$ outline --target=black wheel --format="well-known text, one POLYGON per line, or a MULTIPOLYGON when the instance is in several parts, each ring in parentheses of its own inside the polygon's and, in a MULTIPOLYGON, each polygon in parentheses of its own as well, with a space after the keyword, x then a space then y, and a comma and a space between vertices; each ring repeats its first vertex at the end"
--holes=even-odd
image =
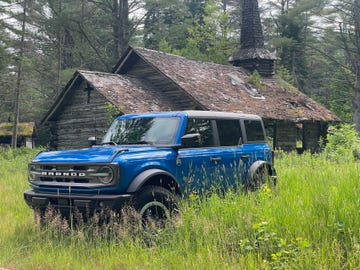
POLYGON ((275 178, 273 179, 268 166, 261 166, 251 175, 248 176, 246 184, 246 189, 253 191, 260 189, 261 187, 267 183, 271 185, 272 186, 276 185, 276 181, 275 178))
POLYGON ((164 228, 166 224, 174 213, 177 207, 177 203, 176 197, 173 193, 166 189, 162 187, 158 186, 145 186, 137 192, 134 205, 139 214, 139 220, 141 225, 145 228, 156 229, 160 229, 164 228))

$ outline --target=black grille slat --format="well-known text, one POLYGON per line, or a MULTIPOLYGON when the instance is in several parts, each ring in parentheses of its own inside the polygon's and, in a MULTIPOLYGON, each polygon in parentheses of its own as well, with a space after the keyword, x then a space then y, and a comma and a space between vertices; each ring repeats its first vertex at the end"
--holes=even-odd
POLYGON ((95 171, 90 166, 78 165, 49 165, 48 164, 40 166, 39 171, 40 174, 39 181, 43 182, 64 183, 84 183, 84 184, 93 182, 96 180, 89 176, 89 172, 90 173, 95 171))
POLYGON ((118 179, 119 171, 117 165, 105 163, 74 164, 58 163, 29 163, 29 181, 35 186, 60 187, 92 188, 95 188, 115 185, 118 181, 111 181, 111 183, 103 183, 101 180, 109 175, 105 168, 111 168, 111 173, 115 180, 118 179))

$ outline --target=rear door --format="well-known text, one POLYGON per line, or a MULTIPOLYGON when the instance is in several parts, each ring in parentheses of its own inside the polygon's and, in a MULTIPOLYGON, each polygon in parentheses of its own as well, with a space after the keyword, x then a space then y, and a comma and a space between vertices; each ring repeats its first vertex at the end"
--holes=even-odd
POLYGON ((245 131, 244 145, 243 149, 244 151, 244 155, 248 156, 250 165, 256 161, 259 160, 271 161, 271 150, 266 143, 266 140, 264 128, 262 121, 259 119, 245 119, 243 122, 243 128, 245 131))
POLYGON ((201 192, 212 188, 224 188, 230 185, 235 185, 243 183, 244 172, 248 166, 249 159, 243 148, 243 135, 239 119, 212 119, 190 118, 188 121, 185 134, 199 133, 201 137, 201 141, 196 148, 179 149, 177 162, 178 166, 178 177, 183 180, 191 191, 195 190, 201 192))
POLYGON ((220 187, 236 186, 243 183, 243 180, 246 172, 249 165, 249 159, 248 154, 244 151, 243 142, 244 141, 243 134, 241 128, 241 123, 239 119, 217 119, 216 121, 217 133, 219 141, 219 147, 221 150, 221 161, 216 169, 218 174, 222 177, 218 179, 220 187))

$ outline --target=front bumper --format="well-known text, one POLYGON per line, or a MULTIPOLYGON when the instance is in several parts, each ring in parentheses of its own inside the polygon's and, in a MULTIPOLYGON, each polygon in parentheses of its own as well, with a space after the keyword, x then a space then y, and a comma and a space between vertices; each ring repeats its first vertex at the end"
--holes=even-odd
POLYGON ((31 208, 36 209, 46 209, 49 205, 63 212, 71 211, 77 209, 81 211, 87 211, 92 212, 98 210, 104 209, 108 209, 116 211, 120 210, 123 206, 130 203, 133 197, 133 194, 107 195, 101 195, 95 194, 91 195, 73 194, 62 194, 56 193, 40 192, 33 190, 28 190, 24 192, 24 200, 31 208))

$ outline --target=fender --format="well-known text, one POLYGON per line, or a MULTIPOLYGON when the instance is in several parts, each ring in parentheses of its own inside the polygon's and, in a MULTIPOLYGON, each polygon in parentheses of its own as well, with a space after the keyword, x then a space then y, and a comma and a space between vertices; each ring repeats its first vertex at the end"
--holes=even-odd
POLYGON ((163 170, 157 169, 149 169, 137 175, 130 185, 127 190, 127 192, 131 193, 135 192, 141 188, 145 182, 155 176, 160 175, 165 175, 169 177, 175 181, 173 182, 176 182, 175 177, 171 174, 163 170))
POLYGON ((275 170, 270 163, 267 162, 263 160, 257 160, 251 165, 248 171, 247 178, 247 180, 251 180, 256 172, 261 168, 263 167, 267 168, 266 167, 270 168, 268 172, 270 177, 276 178, 276 174, 275 170))

